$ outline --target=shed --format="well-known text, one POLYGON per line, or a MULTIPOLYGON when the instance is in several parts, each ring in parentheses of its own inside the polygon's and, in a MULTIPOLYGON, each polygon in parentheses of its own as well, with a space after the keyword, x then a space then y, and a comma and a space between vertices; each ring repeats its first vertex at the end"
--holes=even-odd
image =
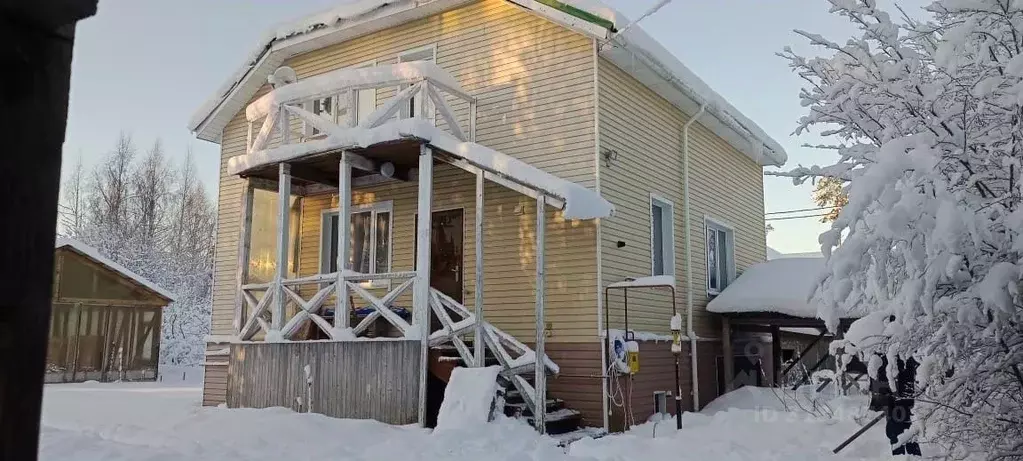
POLYGON ((52 309, 45 381, 49 383, 64 382, 135 380, 152 380, 157 377, 161 334, 162 309, 173 301, 173 296, 162 288, 102 255, 95 249, 73 239, 56 238, 52 309))

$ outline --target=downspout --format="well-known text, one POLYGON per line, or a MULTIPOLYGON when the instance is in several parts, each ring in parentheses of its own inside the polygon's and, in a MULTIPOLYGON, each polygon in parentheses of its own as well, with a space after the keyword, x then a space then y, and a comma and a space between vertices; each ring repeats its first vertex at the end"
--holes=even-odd
POLYGON ((684 238, 686 265, 686 284, 687 334, 690 341, 693 411, 699 411, 698 361, 697 356, 697 337, 693 328, 693 304, 694 306, 692 275, 691 216, 690 208, 689 175, 689 127, 706 111, 707 103, 703 103, 698 111, 683 126, 683 209, 685 221, 685 234, 684 238))

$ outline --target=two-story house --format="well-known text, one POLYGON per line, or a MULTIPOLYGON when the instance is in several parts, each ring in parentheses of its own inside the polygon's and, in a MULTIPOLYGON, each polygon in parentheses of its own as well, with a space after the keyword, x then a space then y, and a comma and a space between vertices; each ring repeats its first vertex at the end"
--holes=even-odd
POLYGON ((365 0, 308 17, 275 29, 189 123, 198 138, 222 145, 212 330, 207 356, 203 403, 236 406, 285 406, 342 417, 370 417, 394 423, 429 422, 452 365, 499 365, 510 411, 521 411, 541 428, 564 431, 579 425, 619 428, 630 414, 639 422, 653 413, 653 392, 682 397, 683 409, 695 409, 718 395, 721 325, 704 305, 745 267, 766 259, 762 167, 786 162, 784 150, 637 26, 597 2, 542 0, 365 0), (640 370, 620 376, 607 332, 629 329, 639 344, 640 370), (604 291, 612 283, 652 275, 676 288, 629 287, 627 310, 621 290, 604 291), (675 313, 682 319, 682 354, 672 355, 669 326, 675 313))

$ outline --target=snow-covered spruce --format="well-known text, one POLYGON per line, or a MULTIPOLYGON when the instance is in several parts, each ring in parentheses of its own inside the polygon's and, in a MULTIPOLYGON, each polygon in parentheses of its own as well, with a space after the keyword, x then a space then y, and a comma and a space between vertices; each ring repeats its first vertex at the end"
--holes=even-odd
POLYGON ((799 122, 797 134, 816 127, 835 142, 824 148, 839 155, 832 165, 797 168, 787 173, 799 183, 811 178, 830 177, 843 179, 849 201, 820 241, 828 262, 814 297, 831 329, 849 311, 878 312, 856 327, 856 338, 845 342, 846 351, 916 357, 922 364, 918 374, 919 395, 914 426, 907 434, 938 442, 955 457, 983 451, 993 458, 1023 458, 1023 316, 1020 294, 1023 211, 1020 205, 1023 79, 1023 2, 1004 0, 938 0, 926 8, 927 22, 904 18, 898 25, 871 0, 831 0, 832 12, 849 19, 862 33, 843 44, 806 32, 796 31, 826 52, 827 57, 805 58, 787 49, 782 55, 809 84, 800 95, 809 112, 799 122))

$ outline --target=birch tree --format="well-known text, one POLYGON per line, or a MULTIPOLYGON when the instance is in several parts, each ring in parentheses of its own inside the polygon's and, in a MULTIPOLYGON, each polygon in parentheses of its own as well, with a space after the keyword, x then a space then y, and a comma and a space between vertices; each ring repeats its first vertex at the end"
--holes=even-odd
MULTIPOLYGON (((786 173, 799 183, 815 177, 845 181, 848 201, 819 240, 828 263, 812 296, 820 306, 820 315, 834 331, 841 317, 869 314, 851 327, 847 340, 834 346, 851 353, 888 355, 890 367, 897 357, 916 357, 921 363, 914 425, 902 439, 919 436, 939 444, 945 454, 958 458, 982 452, 992 459, 1023 458, 1023 302, 1021 298, 1023 210, 1020 206, 1021 118, 1023 111, 1023 3, 1012 0, 939 0, 926 8, 927 21, 914 21, 902 13, 898 24, 872 0, 830 0, 832 12, 848 19, 860 32, 842 44, 808 32, 796 31, 824 53, 808 59, 787 49, 781 54, 807 83, 800 96, 807 113, 799 121, 796 134, 815 128, 832 141, 823 151, 838 155, 818 166, 796 168, 786 173)), ((878 360, 868 368, 876 375, 878 360)))

